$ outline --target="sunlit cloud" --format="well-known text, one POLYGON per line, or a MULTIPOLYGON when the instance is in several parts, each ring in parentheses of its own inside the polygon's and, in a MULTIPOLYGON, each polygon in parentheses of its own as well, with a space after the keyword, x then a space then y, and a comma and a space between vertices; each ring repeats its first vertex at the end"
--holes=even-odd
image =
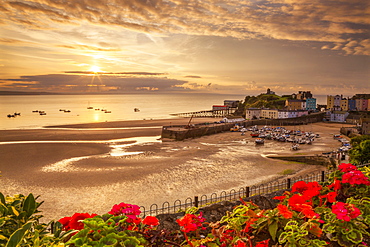
MULTIPOLYGON (((82 21, 97 25, 111 25, 139 32, 148 33, 148 38, 155 41, 149 33, 156 33, 166 35, 170 33, 227 37, 242 39, 265 37, 277 39, 329 42, 346 42, 348 34, 358 34, 357 43, 361 42, 367 35, 370 22, 367 16, 370 8, 366 1, 358 0, 319 1, 297 0, 281 0, 259 1, 236 0, 222 1, 180 1, 176 0, 160 1, 127 1, 109 0, 89 1, 77 0, 68 2, 35 0, 27 1, 6 1, 1 13, 9 18, 7 22, 34 28, 45 29, 52 29, 61 24, 76 25, 82 21)), ((73 49, 80 46, 64 46, 73 49)))
POLYGON ((320 90, 336 90, 340 87, 350 90, 368 89, 368 57, 370 53, 369 24, 370 5, 364 0, 344 0, 330 1, 308 0, 203 0, 155 0, 151 1, 131 0, 76 0, 72 1, 42 0, 2 0, 0 7, 0 48, 1 56, 0 86, 7 89, 18 88, 34 90, 76 91, 82 92, 94 89, 104 91, 169 91, 174 90, 214 92, 257 92, 268 87, 275 91, 287 91, 296 88, 307 90, 314 88, 320 90))

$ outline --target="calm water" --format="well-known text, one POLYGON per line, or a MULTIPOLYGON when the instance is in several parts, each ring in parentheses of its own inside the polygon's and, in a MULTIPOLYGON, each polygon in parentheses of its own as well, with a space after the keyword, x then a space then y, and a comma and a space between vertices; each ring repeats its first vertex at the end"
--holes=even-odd
POLYGON ((213 105, 218 105, 223 104, 224 100, 243 100, 246 95, 227 95, 205 94, 157 94, 153 95, 143 94, 133 94, 129 95, 38 95, 0 96, 0 129, 38 128, 43 126, 54 125, 98 122, 128 120, 157 119, 172 118, 171 114, 176 113, 206 110, 211 110, 213 105), (22 114, 14 118, 8 118, 7 115, 15 113, 16 111, 22 114), (36 110, 45 111, 47 115, 41 115, 31 112, 36 110), (108 113, 96 109, 105 109, 112 112, 108 113), (134 112, 134 108, 139 108, 141 112, 134 112), (94 107, 92 110, 87 109, 88 106, 94 107), (59 110, 70 110, 70 113, 59 110))

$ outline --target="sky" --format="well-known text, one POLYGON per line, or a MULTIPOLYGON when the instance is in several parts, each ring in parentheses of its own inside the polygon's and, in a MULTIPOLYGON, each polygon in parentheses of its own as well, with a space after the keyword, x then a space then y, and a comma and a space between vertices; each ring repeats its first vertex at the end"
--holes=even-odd
POLYGON ((291 94, 300 91, 310 91, 314 94, 324 95, 370 93, 370 3, 362 0, 147 0, 0 0, 0 91, 26 91, 70 93, 208 93, 257 95, 269 88, 277 94, 291 94))

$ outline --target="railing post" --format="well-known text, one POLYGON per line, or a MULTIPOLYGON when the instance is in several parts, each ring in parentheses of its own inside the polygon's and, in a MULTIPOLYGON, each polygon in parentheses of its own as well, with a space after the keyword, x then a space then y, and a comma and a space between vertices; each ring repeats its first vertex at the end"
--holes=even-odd
POLYGON ((246 192, 245 195, 247 199, 250 195, 250 187, 246 187, 246 192))
POLYGON ((195 196, 194 199, 194 206, 197 207, 199 206, 199 203, 198 196, 195 196))
POLYGON ((290 189, 291 187, 291 180, 289 177, 287 180, 287 189, 290 189))
POLYGON ((325 180, 325 171, 322 171, 321 174, 321 182, 324 182, 325 180))

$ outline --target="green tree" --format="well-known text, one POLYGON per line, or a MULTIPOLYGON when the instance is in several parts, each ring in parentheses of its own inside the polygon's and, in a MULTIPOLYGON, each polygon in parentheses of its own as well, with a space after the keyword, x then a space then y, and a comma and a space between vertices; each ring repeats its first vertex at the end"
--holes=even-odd
POLYGON ((369 139, 361 141, 361 142, 353 147, 349 152, 350 156, 350 162, 356 164, 370 163, 370 139, 369 139))

